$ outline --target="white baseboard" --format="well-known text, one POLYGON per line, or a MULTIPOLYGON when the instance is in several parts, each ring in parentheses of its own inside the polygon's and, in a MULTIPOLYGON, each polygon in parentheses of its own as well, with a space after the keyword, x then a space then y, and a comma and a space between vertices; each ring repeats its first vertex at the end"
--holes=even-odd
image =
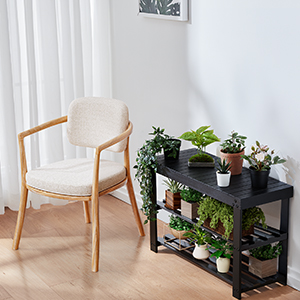
POLYGON ((300 291, 300 272, 297 270, 295 270, 290 267, 288 267, 288 275, 287 284, 292 287, 300 291))
MULTIPOLYGON (((129 204, 130 204, 130 200, 128 195, 127 188, 125 187, 123 187, 110 193, 113 196, 129 204)), ((135 195, 137 203, 139 210, 142 206, 142 201, 141 196, 135 193, 135 195)))
MULTIPOLYGON (((130 204, 130 201, 126 187, 123 187, 119 189, 110 193, 113 196, 129 204, 130 204)), ((164 221, 162 222, 168 223, 169 221, 169 213, 168 213, 164 210, 160 210, 158 214, 158 219, 164 221)), ((140 195, 135 193, 137 204, 139 209, 141 209, 142 205, 142 200, 140 195)))

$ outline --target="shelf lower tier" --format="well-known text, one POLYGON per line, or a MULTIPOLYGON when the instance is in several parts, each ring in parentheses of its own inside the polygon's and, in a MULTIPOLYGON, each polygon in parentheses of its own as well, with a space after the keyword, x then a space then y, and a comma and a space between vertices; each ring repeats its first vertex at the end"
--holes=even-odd
MULTIPOLYGON (((255 248, 276 242, 286 240, 287 238, 287 233, 281 231, 276 229, 269 226, 265 229, 260 225, 255 225, 254 234, 244 237, 242 237, 242 244, 241 251, 249 250, 255 248)), ((193 220, 181 215, 181 211, 177 209, 174 211, 165 207, 163 201, 157 201, 158 209, 163 209, 170 213, 180 217, 181 218, 192 224, 197 223, 198 219, 193 219, 193 220)), ((212 230, 202 226, 202 228, 214 235, 219 235, 212 230)))
MULTIPOLYGON (((215 264, 213 260, 208 259, 204 260, 197 260, 192 256, 192 252, 193 248, 185 250, 180 251, 165 242, 164 238, 158 236, 158 245, 163 246, 175 252, 176 254, 194 264, 215 276, 221 279, 231 285, 233 285, 233 273, 232 264, 231 264, 229 272, 224 274, 218 272, 215 264)), ((245 262, 249 259, 243 255, 242 271, 241 278, 241 292, 245 292, 254 289, 273 283, 277 282, 284 283, 285 279, 284 275, 277 273, 276 275, 266 278, 262 279, 254 275, 248 271, 248 267, 245 262)), ((172 235, 167 234, 165 237, 166 241, 170 240, 174 238, 172 235)), ((179 245, 179 240, 174 241, 179 245)))

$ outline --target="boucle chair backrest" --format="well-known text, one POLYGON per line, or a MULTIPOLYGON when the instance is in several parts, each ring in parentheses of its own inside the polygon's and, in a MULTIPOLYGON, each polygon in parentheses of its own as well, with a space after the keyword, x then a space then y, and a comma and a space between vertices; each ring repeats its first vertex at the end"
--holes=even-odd
MULTIPOLYGON (((73 100, 69 106, 67 128, 67 133, 70 143, 79 146, 90 147, 94 148, 98 146, 123 132, 127 129, 129 121, 129 116, 128 109, 124 102, 119 100, 96 97, 84 97, 73 100)), ((108 150, 116 152, 120 152, 125 150, 127 144, 127 140, 124 141, 112 146, 108 150)))

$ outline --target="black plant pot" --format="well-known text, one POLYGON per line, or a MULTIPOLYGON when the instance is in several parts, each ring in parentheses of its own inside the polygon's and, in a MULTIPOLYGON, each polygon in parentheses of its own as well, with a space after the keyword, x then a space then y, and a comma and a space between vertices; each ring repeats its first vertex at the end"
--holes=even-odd
POLYGON ((171 148, 173 149, 169 149, 170 147, 170 145, 167 146, 169 146, 167 150, 165 148, 164 151, 164 156, 165 160, 177 160, 179 157, 181 144, 181 140, 177 139, 169 139, 172 141, 172 145, 171 148))
POLYGON ((251 180, 253 189, 262 189, 267 188, 269 175, 270 173, 270 169, 269 169, 265 171, 257 171, 252 167, 249 168, 250 172, 251 180))

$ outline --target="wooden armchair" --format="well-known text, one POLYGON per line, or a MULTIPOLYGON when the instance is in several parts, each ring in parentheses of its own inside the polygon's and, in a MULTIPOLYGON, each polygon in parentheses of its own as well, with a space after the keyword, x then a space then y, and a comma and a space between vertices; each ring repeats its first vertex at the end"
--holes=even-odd
POLYGON ((70 105, 68 115, 45 123, 23 132, 18 135, 21 165, 21 196, 17 222, 13 243, 13 249, 18 250, 23 225, 28 194, 28 190, 45 196, 68 200, 83 201, 84 210, 86 223, 90 223, 89 200, 92 204, 92 271, 97 273, 99 266, 99 245, 100 241, 99 222, 99 197, 120 188, 126 184, 134 215, 140 236, 145 236, 137 206, 131 179, 128 147, 129 137, 132 132, 132 125, 128 117, 128 107, 120 100, 91 97, 75 99, 70 105), (27 166, 24 143, 24 138, 30 135, 50 127, 67 121, 67 131, 69 142, 75 145, 95 148, 95 159, 84 158, 66 160, 54 163, 32 170, 28 171, 27 166), (100 159, 100 154, 104 149, 116 152, 124 152, 124 165, 111 161, 100 159))

